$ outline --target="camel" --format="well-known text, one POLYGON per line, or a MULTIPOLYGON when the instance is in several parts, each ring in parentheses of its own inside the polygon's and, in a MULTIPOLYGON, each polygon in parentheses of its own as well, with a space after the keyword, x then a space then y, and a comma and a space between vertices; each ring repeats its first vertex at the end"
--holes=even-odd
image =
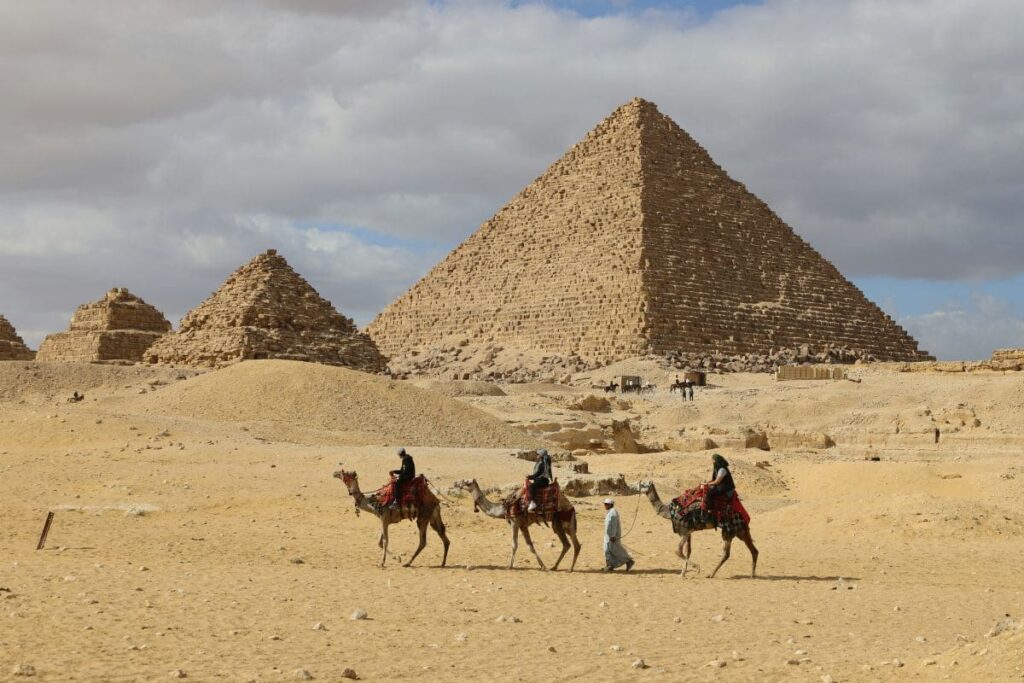
MULTIPOLYGON (((474 500, 474 511, 482 510, 488 517, 506 520, 512 528, 512 548, 509 569, 513 567, 518 544, 518 537, 521 531, 527 545, 536 558, 542 570, 547 570, 546 566, 534 547, 529 531, 530 525, 548 522, 543 515, 528 512, 513 516, 508 516, 506 503, 494 503, 487 499, 476 480, 458 480, 453 484, 456 489, 468 491, 474 500)), ((562 550, 557 561, 553 565, 552 570, 557 570, 560 563, 567 553, 571 541, 574 552, 569 572, 573 571, 580 551, 581 545, 577 537, 577 519, 574 507, 563 494, 559 492, 557 512, 567 514, 569 520, 565 521, 556 513, 550 521, 553 530, 562 543, 562 550)))
MULTIPOLYGON (((388 526, 403 520, 401 507, 376 507, 376 494, 364 495, 360 490, 356 471, 348 472, 340 469, 332 475, 344 483, 355 502, 357 515, 361 509, 374 515, 381 521, 381 533, 377 544, 382 550, 381 568, 385 566, 388 550, 388 526)), ((409 567, 426 545, 427 527, 433 528, 443 542, 444 550, 441 567, 445 566, 450 544, 442 518, 439 501, 429 490, 425 490, 423 503, 420 507, 415 521, 419 531, 419 545, 411 557, 403 566, 409 567)))
MULTIPOLYGON (((640 492, 646 494, 654 509, 656 514, 672 521, 674 531, 680 535, 680 543, 675 553, 685 561, 681 576, 685 576, 689 567, 692 563, 699 571, 699 566, 690 562, 691 546, 691 534, 695 531, 716 528, 714 524, 710 523, 695 527, 691 527, 672 519, 670 512, 670 506, 662 502, 652 481, 640 483, 639 488, 640 492)), ((752 557, 752 577, 756 577, 756 566, 759 553, 753 542, 750 532, 749 527, 745 526, 737 533, 732 533, 722 530, 723 546, 723 555, 709 578, 714 578, 717 572, 730 557, 731 544, 734 537, 740 538, 747 545, 752 557)))

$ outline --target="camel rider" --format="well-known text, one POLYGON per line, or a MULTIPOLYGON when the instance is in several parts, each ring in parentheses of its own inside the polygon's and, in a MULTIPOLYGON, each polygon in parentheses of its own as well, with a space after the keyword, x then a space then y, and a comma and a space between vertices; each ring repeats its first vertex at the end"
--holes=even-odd
POLYGON ((708 491, 706 499, 707 506, 710 510, 713 506, 713 499, 720 495, 725 496, 727 500, 731 500, 735 494, 735 487, 727 460, 721 455, 716 453, 712 457, 713 465, 711 481, 708 482, 708 491))
POLYGON ((528 511, 535 511, 537 508, 536 497, 539 490, 550 485, 553 479, 552 472, 551 460, 547 450, 542 448, 537 451, 538 458, 532 473, 526 478, 530 483, 528 491, 530 500, 528 511))
POLYGON ((416 477, 415 464, 412 457, 403 447, 397 451, 402 463, 400 469, 391 471, 390 474, 394 479, 394 493, 392 505, 397 506, 401 501, 406 485, 416 477))

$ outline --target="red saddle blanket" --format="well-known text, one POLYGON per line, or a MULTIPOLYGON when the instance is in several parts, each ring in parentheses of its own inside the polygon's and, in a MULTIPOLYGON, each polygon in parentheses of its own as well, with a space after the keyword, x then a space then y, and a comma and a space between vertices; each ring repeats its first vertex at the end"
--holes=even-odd
POLYGON ((707 495, 708 487, 703 484, 693 489, 687 490, 674 501, 679 507, 683 514, 698 510, 710 515, 719 522, 731 516, 738 515, 745 525, 750 523, 750 516, 741 503, 738 495, 734 492, 732 496, 718 495, 714 496, 709 507, 707 495))
MULTIPOLYGON (((424 475, 419 475, 403 487, 397 502, 402 508, 413 507, 418 508, 424 503, 427 484, 424 475)), ((389 506, 396 501, 395 490, 398 484, 393 480, 378 490, 377 499, 379 506, 389 506)))
MULTIPOLYGON (((538 508, 532 513, 544 515, 557 513, 560 494, 560 487, 556 481, 543 488, 538 489, 535 501, 538 508)), ((530 501, 529 494, 529 481, 527 484, 514 495, 506 501, 506 515, 511 516, 518 516, 528 511, 530 501)))

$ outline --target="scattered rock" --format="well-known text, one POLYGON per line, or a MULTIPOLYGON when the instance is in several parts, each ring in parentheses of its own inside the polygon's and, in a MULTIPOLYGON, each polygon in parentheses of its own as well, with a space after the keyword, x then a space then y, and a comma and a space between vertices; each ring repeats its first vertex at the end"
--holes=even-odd
POLYGON ((726 666, 726 662, 722 660, 716 659, 708 663, 708 666, 714 668, 723 668, 726 666))
POLYGON ((34 666, 29 664, 20 664, 15 666, 14 666, 11 673, 15 676, 31 677, 36 675, 36 670, 34 666))
POLYGON ((454 640, 457 642, 465 642, 468 638, 467 634, 465 633, 459 633, 455 635, 454 640))
POLYGON ((170 672, 170 677, 176 679, 180 679, 187 678, 187 674, 184 670, 176 669, 170 672))
POLYGON ((357 608, 352 614, 350 618, 352 620, 365 620, 368 618, 368 614, 365 610, 361 608, 357 608))
POLYGON ((307 670, 303 668, 295 669, 294 676, 297 680, 313 680, 314 676, 307 670))
POLYGON ((300 565, 305 563, 304 559, 301 557, 294 557, 289 560, 292 564, 300 565))
POLYGON ((648 666, 643 659, 637 659, 632 662, 631 667, 635 669, 644 669, 648 668, 648 666))
POLYGON ((321 622, 316 622, 312 628, 312 630, 317 631, 326 631, 327 629, 325 625, 321 622))
POLYGON ((354 680, 358 680, 359 676, 357 674, 354 669, 349 668, 345 668, 341 674, 341 677, 344 678, 354 680))

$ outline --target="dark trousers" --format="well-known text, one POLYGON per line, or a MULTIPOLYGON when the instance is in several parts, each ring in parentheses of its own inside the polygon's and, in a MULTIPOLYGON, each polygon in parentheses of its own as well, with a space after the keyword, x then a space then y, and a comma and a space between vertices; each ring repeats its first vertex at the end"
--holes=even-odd
POLYGON ((550 485, 550 481, 545 477, 529 478, 530 484, 529 491, 531 500, 535 500, 539 490, 550 485))

